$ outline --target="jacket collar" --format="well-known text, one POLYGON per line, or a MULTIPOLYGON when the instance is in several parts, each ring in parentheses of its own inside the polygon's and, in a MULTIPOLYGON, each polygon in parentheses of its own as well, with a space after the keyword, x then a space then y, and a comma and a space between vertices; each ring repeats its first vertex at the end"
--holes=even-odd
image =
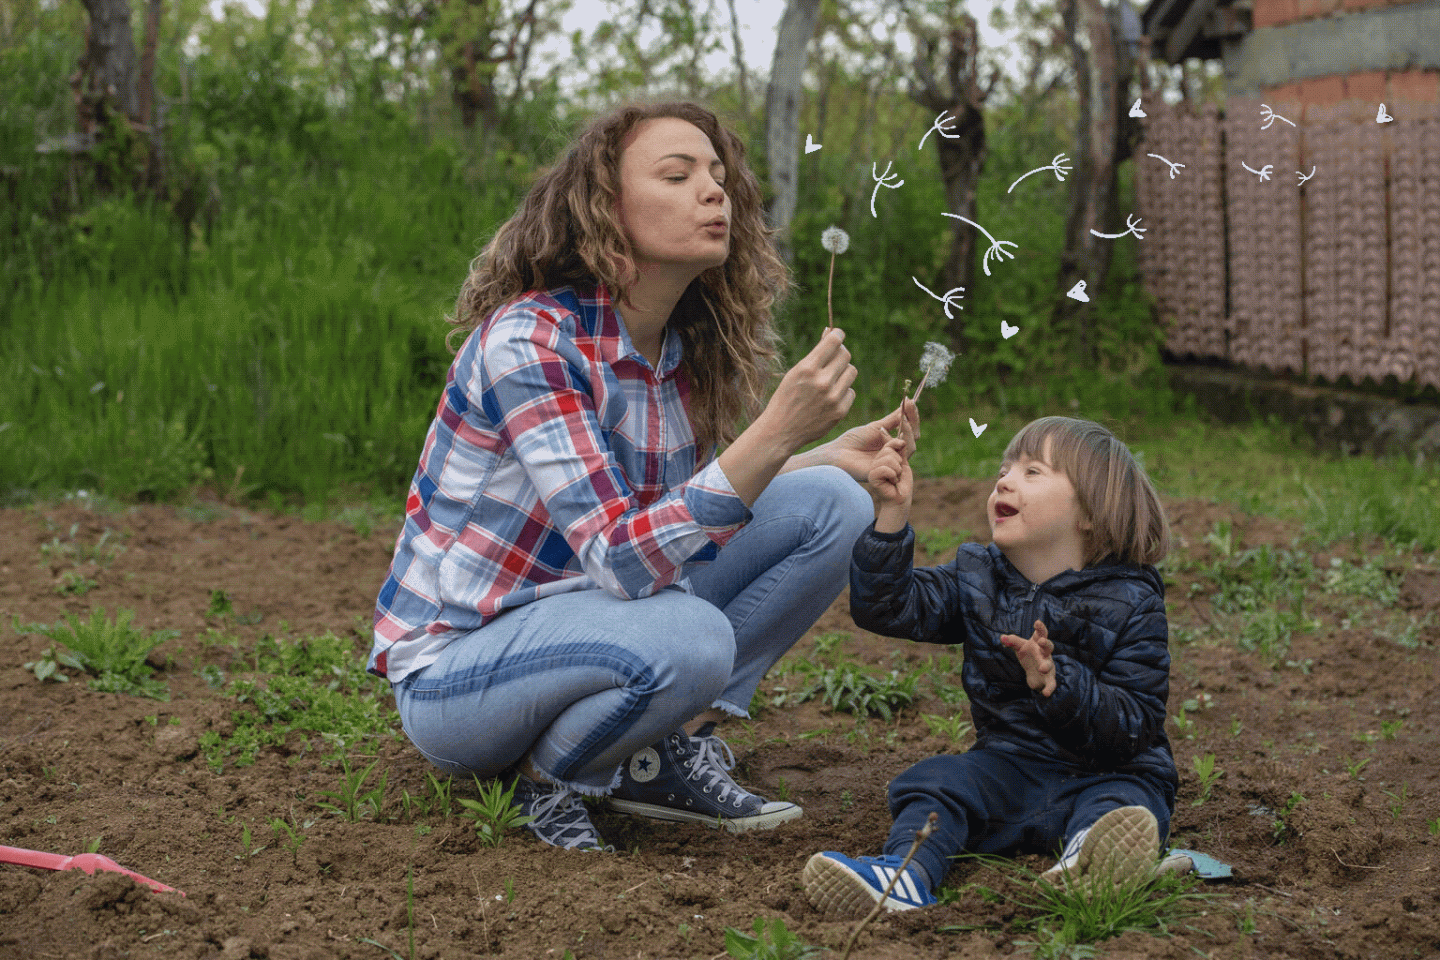
MULTIPOLYGON (((1107 580, 1126 579, 1138 579, 1146 582, 1164 596, 1163 579, 1153 565, 1136 566, 1118 563, 1109 558, 1080 570, 1066 570, 1039 584, 1047 593, 1060 594, 1087 587, 1107 580)), ((993 542, 986 547, 996 563, 997 568, 1003 571, 1006 582, 1026 592, 1035 585, 1016 568, 993 542)))

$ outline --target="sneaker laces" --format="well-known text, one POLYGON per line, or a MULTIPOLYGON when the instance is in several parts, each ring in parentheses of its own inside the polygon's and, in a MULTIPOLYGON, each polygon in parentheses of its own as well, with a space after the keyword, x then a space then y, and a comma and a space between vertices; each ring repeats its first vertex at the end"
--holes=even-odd
POLYGON ((698 781, 702 777, 709 777, 703 788, 707 793, 718 785, 717 801, 724 803, 732 791, 740 794, 741 788, 728 776, 728 771, 734 768, 736 761, 733 753, 724 740, 713 734, 689 738, 694 752, 684 763, 692 771, 691 778, 698 781))
POLYGON ((578 793, 562 786, 554 785, 548 792, 540 793, 529 806, 528 813, 533 819, 526 826, 547 844, 567 849, 600 849, 604 846, 590 821, 588 811, 578 793))

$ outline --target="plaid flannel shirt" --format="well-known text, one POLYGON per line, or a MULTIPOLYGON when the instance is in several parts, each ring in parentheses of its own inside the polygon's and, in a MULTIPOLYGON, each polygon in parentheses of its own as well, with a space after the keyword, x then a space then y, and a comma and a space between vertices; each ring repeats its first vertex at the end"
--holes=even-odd
POLYGON ((622 598, 644 598, 671 584, 688 590, 687 571, 707 561, 752 517, 709 450, 702 464, 688 412, 687 383, 678 372, 682 347, 677 336, 667 336, 658 374, 635 349, 603 286, 590 296, 571 288, 530 292, 495 311, 469 337, 453 361, 406 503, 406 518, 374 615, 375 636, 368 669, 395 682, 432 662, 455 635, 481 627, 507 609, 562 592, 600 588, 622 598))

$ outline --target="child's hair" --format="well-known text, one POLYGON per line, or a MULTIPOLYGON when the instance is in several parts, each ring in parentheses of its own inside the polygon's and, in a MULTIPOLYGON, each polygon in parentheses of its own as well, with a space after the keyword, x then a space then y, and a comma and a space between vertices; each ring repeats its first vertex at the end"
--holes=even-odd
POLYGON ((1149 478, 1124 443, 1103 425, 1086 420, 1054 416, 1035 420, 1020 430, 1007 446, 1002 459, 1007 464, 1021 458, 1039 459, 1064 472, 1074 487, 1082 516, 1088 525, 1086 566, 1110 557, 1128 565, 1155 564, 1164 558, 1169 548, 1169 527, 1162 505, 1149 478))

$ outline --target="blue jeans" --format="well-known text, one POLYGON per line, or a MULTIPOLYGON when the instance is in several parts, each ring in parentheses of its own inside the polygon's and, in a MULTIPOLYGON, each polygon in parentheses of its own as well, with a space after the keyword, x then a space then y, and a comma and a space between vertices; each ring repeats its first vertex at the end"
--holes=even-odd
POLYGON ((963 754, 934 756, 915 764, 890 782, 889 806, 895 820, 882 852, 904 857, 932 810, 940 816, 936 829, 917 852, 913 861, 924 869, 934 890, 943 882, 953 857, 962 853, 1005 854, 1016 852, 1055 853, 1066 839, 1088 827, 1106 813, 1121 806, 1142 805, 1156 815, 1162 844, 1167 837, 1174 799, 1170 785, 1150 777, 1117 772, 1084 772, 1068 765, 1019 758, 998 749, 975 749, 963 754))
POLYGON ((761 678, 830 605, 846 583, 853 543, 874 517, 870 497, 839 468, 815 466, 776 477, 752 506, 753 519, 725 545, 714 562, 690 576, 695 595, 671 587, 641 600, 623 600, 598 589, 557 595, 525 604, 450 642, 436 662, 393 685, 405 734, 430 761, 446 772, 494 777, 529 755, 536 769, 550 779, 592 796, 608 793, 617 785, 620 765, 635 751, 654 743, 711 707, 743 717, 761 678))

